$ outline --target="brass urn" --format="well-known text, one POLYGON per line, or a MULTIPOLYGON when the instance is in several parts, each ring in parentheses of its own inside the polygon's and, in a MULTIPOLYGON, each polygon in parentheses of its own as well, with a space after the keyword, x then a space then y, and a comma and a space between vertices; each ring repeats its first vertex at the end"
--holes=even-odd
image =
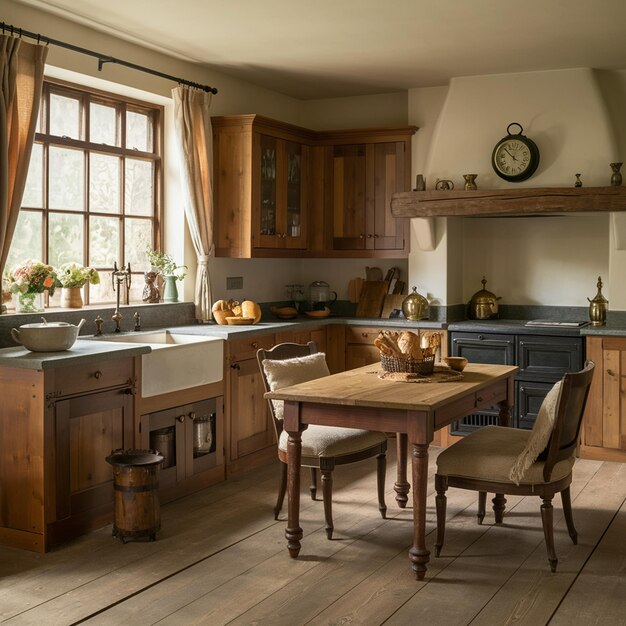
POLYGON ((412 321, 416 321, 427 318, 429 314, 429 307, 427 299, 417 292, 417 288, 413 286, 413 291, 402 301, 402 309, 405 319, 412 321))
POLYGON ((597 293, 593 300, 587 298, 589 302, 589 317, 592 325, 597 326, 604 325, 606 321, 606 317, 608 309, 608 301, 601 292, 603 284, 599 275, 597 285, 597 293))

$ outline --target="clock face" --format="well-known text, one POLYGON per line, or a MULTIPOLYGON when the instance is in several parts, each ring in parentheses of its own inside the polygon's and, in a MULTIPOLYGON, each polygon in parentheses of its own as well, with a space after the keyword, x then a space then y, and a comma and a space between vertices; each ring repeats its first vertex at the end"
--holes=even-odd
POLYGON ((493 150, 492 159, 492 165, 497 175, 506 180, 512 182, 519 182, 527 179, 536 171, 539 161, 539 151, 535 143, 520 133, 518 134, 510 134, 498 142, 493 150))
POLYGON ((495 155, 494 166, 502 173, 510 177, 517 177, 527 171, 531 163, 531 152, 529 147, 524 143, 517 139, 505 140, 497 147, 495 155))

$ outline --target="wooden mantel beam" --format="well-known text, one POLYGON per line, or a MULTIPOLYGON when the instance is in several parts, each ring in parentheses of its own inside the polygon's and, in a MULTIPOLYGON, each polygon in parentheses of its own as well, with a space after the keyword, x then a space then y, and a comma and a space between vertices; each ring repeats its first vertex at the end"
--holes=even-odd
POLYGON ((561 188, 553 187, 463 191, 465 190, 405 192, 394 193, 391 202, 392 215, 399 218, 426 217, 513 216, 523 216, 556 213, 591 212, 626 211, 626 187, 618 186, 603 187, 561 188))

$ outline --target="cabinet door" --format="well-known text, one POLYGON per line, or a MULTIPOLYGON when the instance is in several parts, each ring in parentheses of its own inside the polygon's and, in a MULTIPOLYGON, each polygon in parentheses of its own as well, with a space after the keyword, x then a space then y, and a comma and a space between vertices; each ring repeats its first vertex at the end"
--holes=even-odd
POLYGON ((391 213, 391 197, 394 192, 406 191, 405 178, 405 142, 391 142, 368 145, 368 194, 368 202, 366 245, 367 249, 384 250, 403 250, 405 246, 405 240, 408 220, 393 217, 391 213))
POLYGON ((626 341, 603 339, 603 356, 602 371, 597 373, 602 377, 603 393, 602 438, 602 447, 617 450, 626 450, 626 408, 625 392, 626 388, 626 341))
POLYGON ((112 468, 105 460, 112 450, 133 447, 133 402, 128 390, 115 390, 70 398, 57 402, 55 407, 56 427, 55 453, 56 457, 56 520, 67 518, 113 503, 112 468))
POLYGON ((231 365, 230 380, 230 411, 231 427, 230 456, 231 460, 237 459, 270 446, 274 443, 275 439, 274 429, 264 395, 264 387, 256 358, 236 362, 231 365))
POLYGON ((530 380, 541 380, 554 383, 561 379, 565 372, 578 372, 583 366, 583 340, 579 337, 561 337, 525 335, 517 337, 518 362, 520 369, 518 374, 519 378, 530 380))
POLYGON ((258 181, 258 193, 254 195, 255 212, 255 228, 254 247, 263 248, 283 248, 306 249, 306 196, 305 189, 308 158, 308 148, 296 142, 279 139, 263 134, 255 133, 255 160, 258 172, 254 179, 258 181))
POLYGON ((482 333, 471 333, 451 332, 452 355, 466 357, 470 363, 486 363, 508 365, 515 365, 515 337, 512 335, 506 335, 482 333))
POLYGON ((362 144, 355 145, 336 145, 333 150, 332 185, 332 209, 331 213, 332 233, 332 245, 334 250, 364 250, 366 246, 367 225, 366 221, 367 207, 366 195, 367 191, 366 186, 367 173, 366 162, 366 145, 362 144))

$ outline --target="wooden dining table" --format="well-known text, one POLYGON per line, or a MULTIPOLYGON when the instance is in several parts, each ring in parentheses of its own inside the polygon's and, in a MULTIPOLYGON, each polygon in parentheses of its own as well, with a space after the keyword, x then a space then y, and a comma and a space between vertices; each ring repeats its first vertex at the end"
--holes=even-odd
POLYGON ((462 379, 450 382, 426 383, 402 382, 380 378, 381 364, 373 364, 266 393, 265 397, 284 401, 284 428, 288 434, 288 522, 285 535, 290 556, 295 559, 300 551, 303 532, 299 524, 300 491, 301 436, 309 424, 346 427, 398 433, 398 470, 395 488, 399 506, 404 506, 410 488, 406 476, 406 445, 410 443, 412 460, 413 542, 409 555, 416 578, 421 581, 426 573, 430 553, 425 544, 426 507, 428 468, 428 450, 435 431, 472 413, 495 405, 499 407, 500 425, 511 426, 511 408, 514 403, 514 377, 518 367, 499 365, 469 364, 463 372, 462 379))

